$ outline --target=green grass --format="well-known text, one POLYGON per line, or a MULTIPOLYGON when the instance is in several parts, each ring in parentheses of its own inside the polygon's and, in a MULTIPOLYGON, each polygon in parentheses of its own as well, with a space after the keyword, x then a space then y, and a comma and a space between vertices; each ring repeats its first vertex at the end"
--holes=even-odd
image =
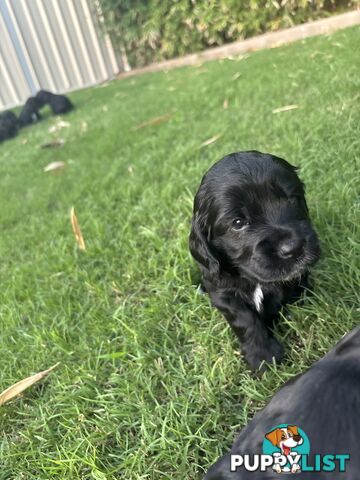
POLYGON ((1 479, 175 479, 200 479, 208 466, 230 446, 238 430, 261 408, 283 382, 303 370, 329 350, 340 337, 359 322, 359 245, 360 57, 355 53, 360 41, 360 28, 352 28, 335 34, 253 54, 241 59, 227 60, 112 82, 107 86, 80 91, 70 96, 78 108, 64 119, 71 123, 58 134, 67 142, 61 149, 43 150, 39 146, 55 136, 47 131, 56 120, 50 116, 38 125, 24 129, 18 137, 0 145, 0 235, 1 389, 61 361, 61 365, 46 379, 0 409, 1 435, 1 479), (259 377, 250 372, 238 352, 238 345, 221 315, 209 306, 208 298, 197 294, 198 273, 187 247, 193 195, 203 174, 211 164, 229 152, 251 149, 272 152, 301 167, 311 213, 322 243, 323 257, 314 272, 315 294, 301 307, 294 305, 275 331, 287 349, 286 362, 259 377), (87 252, 78 251, 70 226, 69 211, 74 204, 87 246, 87 252), (57 177, 42 171, 50 161, 64 160, 66 167, 57 177), (163 114, 172 114, 169 121, 135 130, 131 127, 163 114), (299 108, 274 115, 272 109, 295 103, 299 108), (217 142, 201 148, 203 141, 222 133, 217 142), (87 122, 88 130, 82 133, 81 122, 87 122))

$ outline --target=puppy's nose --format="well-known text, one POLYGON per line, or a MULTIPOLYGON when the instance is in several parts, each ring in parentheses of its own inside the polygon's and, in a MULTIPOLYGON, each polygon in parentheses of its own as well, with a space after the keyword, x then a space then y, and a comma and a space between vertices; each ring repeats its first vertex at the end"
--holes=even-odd
POLYGON ((302 437, 299 435, 294 435, 293 437, 294 441, 299 442, 300 441, 302 437))
POLYGON ((295 238, 291 238, 282 241, 279 246, 278 252, 280 257, 285 258, 298 258, 303 251, 304 247, 304 241, 303 239, 295 238))

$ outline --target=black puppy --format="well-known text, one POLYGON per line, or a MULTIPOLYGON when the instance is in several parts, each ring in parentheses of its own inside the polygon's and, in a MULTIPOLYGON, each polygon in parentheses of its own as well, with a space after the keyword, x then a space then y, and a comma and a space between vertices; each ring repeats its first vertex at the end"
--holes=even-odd
POLYGON ((341 340, 331 352, 310 368, 307 372, 288 382, 280 389, 262 411, 258 412, 240 434, 229 453, 212 466, 205 477, 205 480, 254 480, 279 479, 278 475, 271 466, 264 472, 247 472, 242 465, 231 472, 231 455, 261 454, 264 437, 277 426, 290 423, 299 427, 306 433, 310 443, 310 460, 307 464, 313 467, 316 463, 314 454, 327 455, 350 455, 350 459, 346 462, 346 473, 340 473, 340 466, 337 461, 334 471, 310 473, 301 472, 296 475, 296 479, 337 480, 342 478, 348 480, 358 480, 360 470, 360 414, 360 326, 341 340))
POLYGON ((267 154, 252 151, 230 154, 215 164, 204 176, 195 198, 190 241, 190 251, 201 269, 203 286, 210 296, 212 304, 222 312, 242 344, 242 350, 251 368, 258 368, 263 361, 271 362, 273 357, 279 361, 282 357, 282 347, 271 334, 268 328, 277 316, 281 306, 297 298, 307 283, 308 270, 319 258, 319 243, 311 225, 304 195, 304 187, 296 173, 296 169, 283 159, 267 154))
POLYGON ((54 114, 63 114, 67 113, 73 109, 74 107, 70 100, 66 96, 62 95, 54 94, 45 90, 41 90, 37 93, 36 98, 41 106, 48 104, 52 110, 54 114))
POLYGON ((22 127, 38 122, 42 118, 39 112, 39 110, 42 106, 38 100, 34 97, 29 97, 24 105, 22 110, 19 116, 19 125, 22 127))
POLYGON ((14 113, 10 111, 7 111, 1 114, 0 115, 0 142, 13 137, 17 135, 18 129, 18 119, 14 113))

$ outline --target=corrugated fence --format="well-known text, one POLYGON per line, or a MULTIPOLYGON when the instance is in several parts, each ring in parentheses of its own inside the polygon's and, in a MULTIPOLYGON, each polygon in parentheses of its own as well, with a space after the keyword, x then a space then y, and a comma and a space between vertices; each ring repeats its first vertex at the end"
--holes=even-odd
POLYGON ((125 70, 120 53, 115 50, 109 37, 101 32, 100 24, 103 19, 96 0, 0 0, 0 111, 24 103, 27 98, 42 88, 57 93, 61 93, 100 83, 113 77, 118 73, 125 70))

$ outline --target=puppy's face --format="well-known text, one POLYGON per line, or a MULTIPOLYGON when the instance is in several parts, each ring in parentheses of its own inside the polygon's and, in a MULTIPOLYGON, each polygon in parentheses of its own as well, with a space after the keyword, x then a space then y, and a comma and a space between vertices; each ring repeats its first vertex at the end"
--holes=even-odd
POLYGON ((294 448, 299 445, 303 444, 303 439, 299 433, 297 426, 289 426, 285 428, 278 428, 267 434, 266 437, 273 445, 278 447, 286 455, 290 454, 292 448, 294 448))
POLYGON ((213 166, 203 179, 195 201, 194 214, 194 222, 198 222, 209 251, 221 268, 236 273, 242 273, 260 282, 286 281, 303 274, 319 257, 319 244, 309 219, 304 193, 304 188, 293 167, 285 161, 276 157, 255 152, 245 152, 228 156, 213 166))

